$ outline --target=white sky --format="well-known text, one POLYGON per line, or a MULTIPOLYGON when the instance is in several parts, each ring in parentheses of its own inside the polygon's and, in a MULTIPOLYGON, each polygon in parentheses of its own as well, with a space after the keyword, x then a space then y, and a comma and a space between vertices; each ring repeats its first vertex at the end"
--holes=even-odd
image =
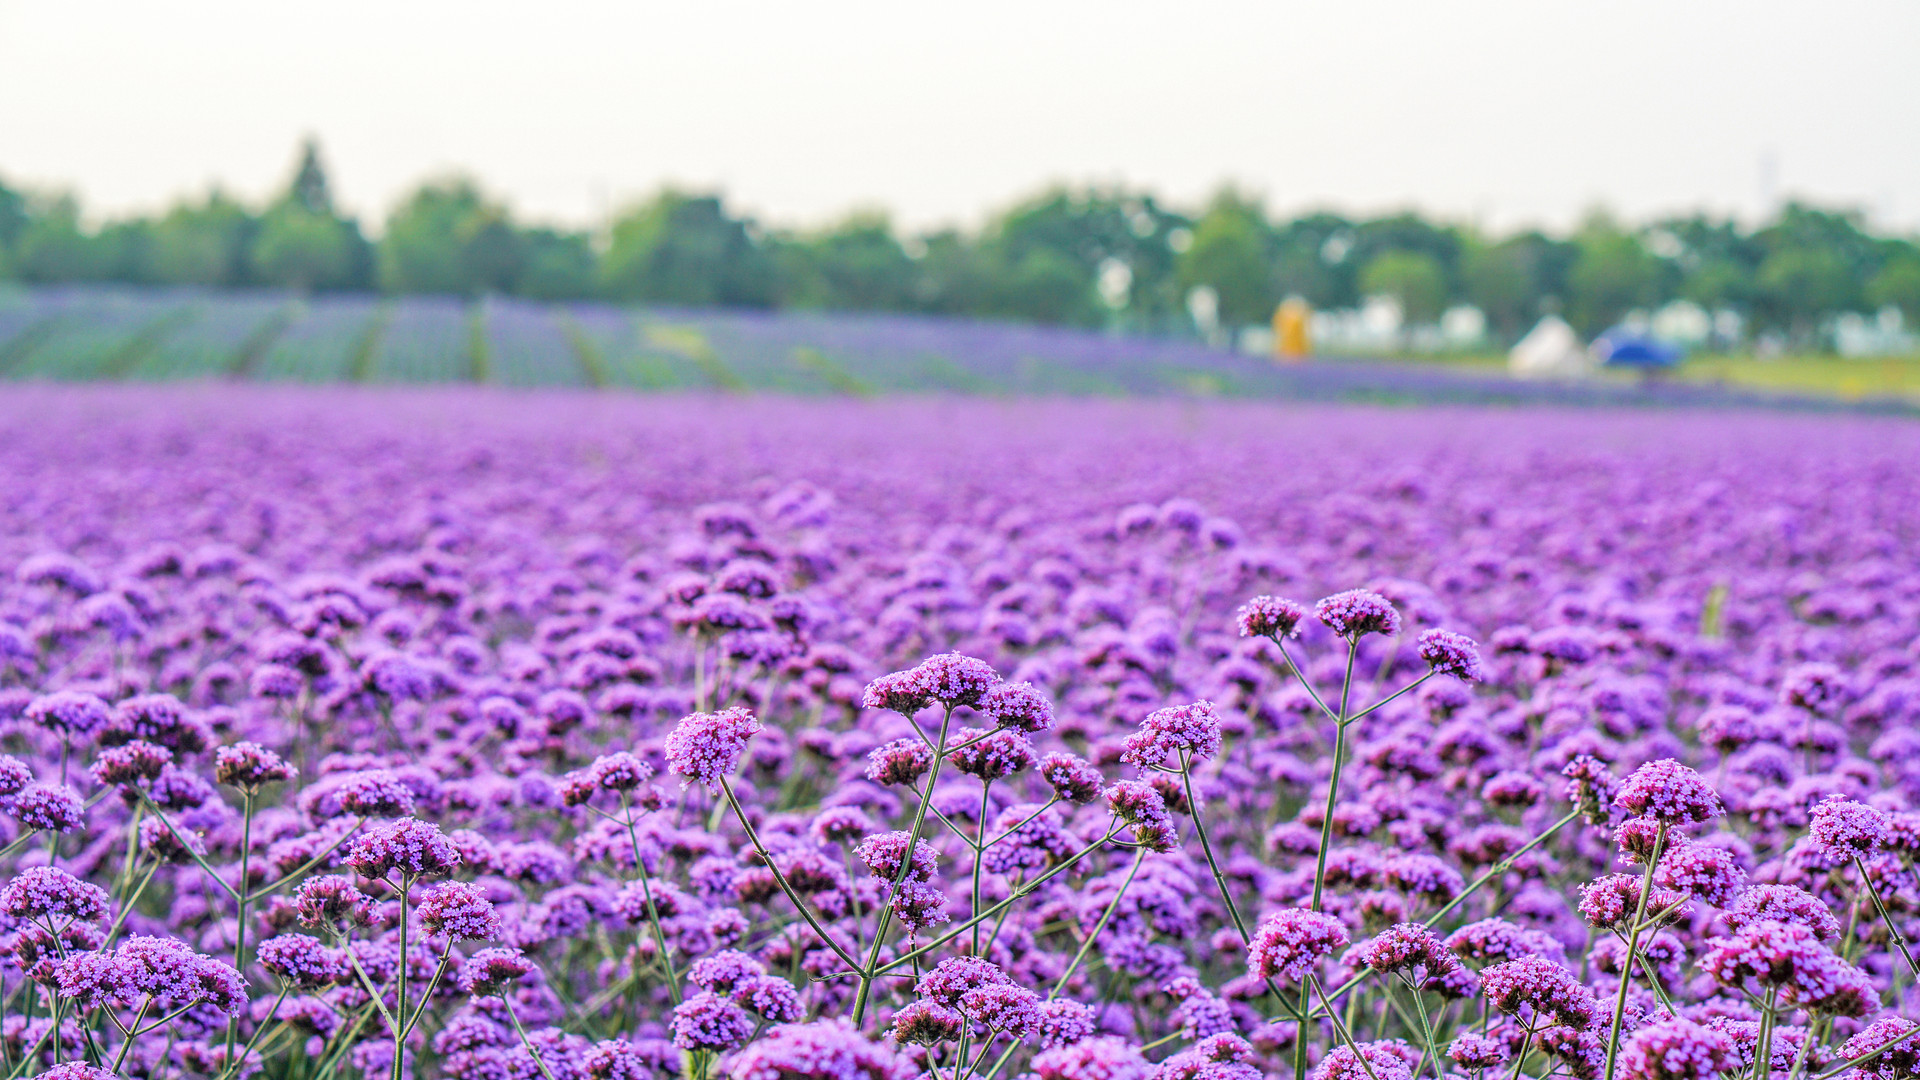
POLYGON ((216 182, 252 200, 283 186, 302 135, 320 136, 340 200, 375 225, 406 189, 430 174, 467 170, 526 217, 583 225, 666 181, 724 188, 738 206, 777 224, 818 224, 857 206, 889 206, 906 225, 965 224, 1048 181, 1126 181, 1193 203, 1226 179, 1261 193, 1279 213, 1323 205, 1358 213, 1412 206, 1493 227, 1567 224, 1599 202, 1630 218, 1695 207, 1751 215, 1763 208, 1763 160, 1772 160, 1776 192, 1859 206, 1883 227, 1920 228, 1920 4, 1910 0, 1612 0, 1342 0, 1338 2, 981 0, 936 4, 897 0, 682 0, 669 4, 591 0, 332 0, 328 2, 169 0, 0 0, 0 174, 12 183, 75 188, 95 214, 152 209, 216 182))

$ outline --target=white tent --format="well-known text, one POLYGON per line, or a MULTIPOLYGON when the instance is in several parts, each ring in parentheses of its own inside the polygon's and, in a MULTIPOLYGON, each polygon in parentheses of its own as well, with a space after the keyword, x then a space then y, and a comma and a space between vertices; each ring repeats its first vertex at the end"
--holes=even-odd
POLYGON ((1541 320, 1510 352, 1509 367, 1513 374, 1524 377, 1568 377, 1585 375, 1593 370, 1594 364, 1571 326, 1557 316, 1549 315, 1541 320))

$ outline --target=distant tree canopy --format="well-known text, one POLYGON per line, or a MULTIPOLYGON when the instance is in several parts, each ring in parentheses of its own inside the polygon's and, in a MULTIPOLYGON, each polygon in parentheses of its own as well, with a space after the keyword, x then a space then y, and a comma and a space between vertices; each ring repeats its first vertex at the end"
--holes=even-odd
POLYGON ((1513 340, 1545 314, 1558 313, 1590 335, 1628 314, 1680 300, 1741 315, 1749 328, 1809 343, 1836 314, 1895 308, 1920 325, 1920 241, 1870 234, 1857 214, 1793 203, 1758 229, 1699 214, 1631 227, 1597 213, 1564 238, 1530 230, 1500 237, 1407 212, 1362 220, 1322 211, 1281 220, 1246 193, 1226 187, 1191 215, 1167 207, 1149 193, 1117 187, 1052 187, 994 214, 980 230, 904 233, 882 211, 860 211, 818 230, 770 229, 735 211, 717 194, 667 189, 617 215, 605 234, 523 224, 471 179, 456 176, 427 181, 392 210, 376 242, 337 208, 320 149, 308 140, 284 191, 265 207, 252 208, 216 190, 157 215, 87 225, 73 197, 0 187, 0 279, 39 284, 82 282, 521 296, 544 300, 598 299, 670 305, 923 312, 1154 331, 1188 329, 1188 297, 1210 289, 1219 321, 1230 328, 1266 323, 1279 301, 1294 294, 1321 308, 1357 307, 1369 296, 1390 296, 1412 322, 1431 322, 1453 304, 1476 305, 1496 337, 1513 340))

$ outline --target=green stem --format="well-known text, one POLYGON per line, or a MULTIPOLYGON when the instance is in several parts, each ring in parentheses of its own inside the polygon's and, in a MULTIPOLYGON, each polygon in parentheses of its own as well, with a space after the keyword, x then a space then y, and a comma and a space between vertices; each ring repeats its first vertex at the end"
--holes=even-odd
MULTIPOLYGON (((229 1052, 227 1064, 221 1075, 221 1080, 225 1080, 238 1075, 241 1067, 267 1030, 267 1025, 273 1021, 289 993, 291 988, 283 983, 268 1016, 260 1022, 254 1033, 243 1047, 237 1060, 229 1052)), ((119 1073, 120 1059, 116 1059, 112 1072, 119 1073)), ((126 1051, 123 1046, 120 1058, 124 1058, 126 1051)))
POLYGON ((1669 825, 1663 821, 1659 826, 1655 845, 1648 857, 1627 945, 1627 955, 1621 967, 1620 982, 1613 1013, 1607 1049, 1605 1080, 1614 1080, 1620 1039, 1630 980, 1655 869, 1665 846, 1669 825))
MULTIPOLYGON (((1190 814, 1205 857, 1225 907, 1244 943, 1250 943, 1250 935, 1231 896, 1227 880, 1217 861, 1204 826, 1202 808, 1194 792, 1191 777, 1191 764, 1187 751, 1182 751, 1182 763, 1181 776, 1190 814)), ((1316 908, 1319 901, 1316 889, 1316 908)))
POLYGON ((1863 881, 1866 885, 1875 906, 1889 934, 1890 941, 1897 949, 1913 974, 1920 977, 1920 965, 1916 963, 1905 942, 1904 935, 1899 931, 1884 904, 1878 891, 1877 886, 1868 872, 1863 860, 1856 856, 1854 861, 1863 881))
MULTIPOLYGON (((988 828, 989 798, 991 781, 985 781, 982 788, 978 832, 980 839, 973 854, 971 902, 970 911, 978 912, 982 904, 982 872, 986 847, 986 833, 988 828)), ((973 930, 972 953, 976 956, 981 955, 981 928, 977 923, 973 930)), ((932 790, 930 786, 928 792, 930 801, 932 790)))
POLYGON ((1425 1007, 1420 988, 1409 984, 1409 989, 1414 1002, 1428 1058, 1432 1063, 1435 1080, 1443 1080, 1440 1051, 1435 1040, 1434 1030, 1428 1013, 1425 1007))
MULTIPOLYGON (((396 979, 396 997, 395 1016, 406 1018, 407 993, 409 978, 408 961, 410 895, 415 879, 403 873, 400 881, 399 900, 399 958, 396 979)), ((394 1029, 394 1057, 392 1065, 392 1080, 402 1080, 403 1073, 402 1066, 406 1031, 404 1024, 395 1024, 394 1029)))
MULTIPOLYGON (((1331 1006, 1324 989, 1319 983, 1317 976, 1309 973, 1306 980, 1309 987, 1318 993, 1334 1025, 1337 1037, 1348 1047, 1362 1066, 1370 1080, 1379 1080, 1369 1060, 1352 1038, 1348 1028, 1331 1006)), ((1303 1033, 1296 1032, 1296 1039, 1303 1038, 1303 1033)))
POLYGON ((769 869, 778 885, 821 941, 851 967, 858 963, 824 928, 791 886, 759 839, 725 777, 720 777, 720 784, 727 803, 731 806, 744 830, 750 845, 769 869))
POLYGON ((648 918, 662 962, 666 970, 670 999, 676 1007, 682 1002, 677 973, 661 923, 651 895, 650 877, 639 845, 628 792, 622 790, 620 794, 623 815, 643 890, 643 898, 647 906, 648 918))
POLYGON ((1117 907, 1144 861, 1147 853, 1146 849, 1140 849, 1126 875, 1106 909, 1046 998, 1050 1001, 1058 996, 1067 984, 1070 978, 1097 940, 1099 935, 1116 911, 1117 907))
MULTIPOLYGON (((934 754, 925 785, 926 794, 917 810, 893 884, 895 896, 910 872, 920 832, 924 825, 933 792, 946 755, 946 741, 953 709, 945 706, 934 746, 934 754)), ((891 901, 881 911, 865 966, 861 970, 854 1008, 853 1024, 856 1030, 863 1025, 880 952, 884 944, 890 923, 891 901)), ((909 723, 918 728, 917 724, 908 716, 909 723)))
POLYGON ((240 893, 226 882, 201 854, 194 850, 186 841, 186 836, 182 831, 175 828, 165 814, 143 789, 134 788, 142 801, 143 805, 161 821, 163 825, 180 840, 181 846, 222 891, 237 902, 241 899, 240 893))
POLYGON ((536 1064, 545 1080, 556 1080, 542 1057, 531 1043, 513 1008, 509 994, 502 994, 500 998, 508 1014, 513 1027, 525 1048, 536 1064))
POLYGON ((879 966, 873 975, 877 976, 914 961, 941 948, 978 923, 995 916, 1038 889, 1044 883, 1069 869, 1094 851, 1113 840, 1118 831, 1110 829, 1104 836, 1027 884, 1016 889, 1006 898, 925 945, 879 966))
MULTIPOLYGON (((251 846, 251 826, 254 813, 255 793, 250 789, 242 791, 243 807, 243 833, 240 848, 240 873, 235 898, 237 913, 236 933, 232 966, 240 975, 243 982, 247 981, 247 969, 245 963, 245 951, 249 902, 248 894, 251 846)), ((230 1063, 234 1058, 234 1049, 238 1034, 238 1016, 229 1019, 229 1026, 226 1043, 226 1058, 230 1063)), ((404 935, 403 931, 403 964, 404 960, 404 935)))
POLYGON ((1772 1076, 1772 1052, 1771 1047, 1774 1028, 1776 1022, 1777 988, 1769 988, 1766 995, 1755 1051, 1754 1074, 1755 1080, 1763 1080, 1772 1076))

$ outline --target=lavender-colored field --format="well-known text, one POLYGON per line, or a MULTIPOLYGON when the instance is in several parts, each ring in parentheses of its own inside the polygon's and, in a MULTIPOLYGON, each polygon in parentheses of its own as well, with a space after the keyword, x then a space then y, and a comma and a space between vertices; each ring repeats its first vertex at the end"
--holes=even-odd
MULTIPOLYGON (((327 388, 22 386, 0 394, 0 1050, 16 1076, 512 1080, 1256 1080, 1310 1073, 1318 1080, 1900 1078, 1920 1054, 1910 937, 1920 920, 1920 655, 1920 428, 1896 420, 1706 411, 1411 409, 1182 401, 1023 401, 327 388)), ((736 375, 684 334, 623 339, 582 319, 560 335, 608 335, 587 382, 645 355, 736 375)))
POLYGON ((1896 400, 1853 403, 1765 394, 1724 386, 1624 379, 1533 382, 1414 363, 1343 360, 1284 365, 1187 340, 913 315, 622 308, 605 304, 544 304, 497 298, 321 296, 302 298, 281 293, 67 287, 0 291, 0 381, 234 381, 399 384, 471 383, 521 388, 587 387, 647 391, 753 391, 808 396, 870 397, 901 393, 1098 398, 1278 399, 1388 403, 1613 404, 1688 407, 1779 405, 1815 410, 1912 411, 1896 400))

